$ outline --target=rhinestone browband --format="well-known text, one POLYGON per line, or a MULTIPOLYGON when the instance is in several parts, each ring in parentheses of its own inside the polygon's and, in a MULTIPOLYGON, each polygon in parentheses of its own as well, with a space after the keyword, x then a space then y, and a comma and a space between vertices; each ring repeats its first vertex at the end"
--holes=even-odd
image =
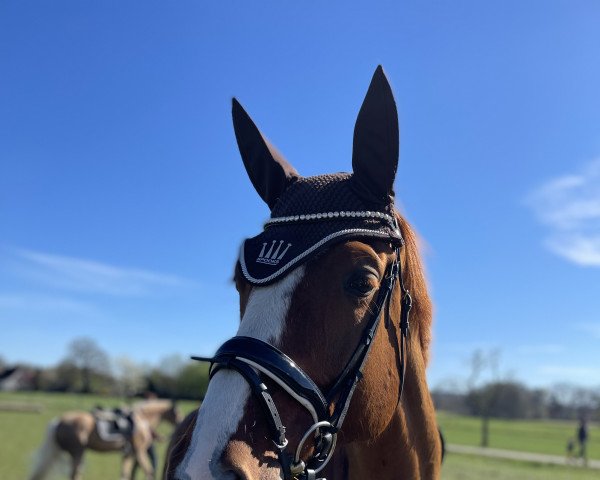
POLYGON ((334 212, 329 212, 310 214, 305 214, 282 217, 275 217, 268 220, 264 225, 265 229, 270 226, 288 223, 294 223, 298 222, 324 220, 338 218, 370 218, 383 220, 389 223, 392 227, 397 228, 396 220, 390 215, 381 212, 367 211, 338 211, 334 212))

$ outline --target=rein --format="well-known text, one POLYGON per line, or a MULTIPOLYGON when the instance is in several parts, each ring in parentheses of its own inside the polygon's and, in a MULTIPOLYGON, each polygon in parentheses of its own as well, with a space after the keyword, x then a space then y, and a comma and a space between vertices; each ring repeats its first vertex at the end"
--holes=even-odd
POLYGON ((413 300, 403 282, 400 258, 401 243, 395 249, 395 259, 387 269, 382 283, 378 291, 372 313, 357 346, 345 367, 329 391, 325 395, 311 378, 290 358, 274 346, 255 338, 237 335, 223 343, 213 357, 191 357, 195 360, 211 362, 210 379, 221 369, 235 370, 245 379, 264 411, 278 456, 284 480, 326 480, 316 478, 331 458, 335 448, 338 432, 341 428, 348 411, 355 389, 362 376, 363 369, 381 320, 383 310, 387 303, 386 327, 389 327, 391 298, 396 281, 399 281, 401 292, 400 345, 400 379, 398 405, 401 400, 406 368, 406 341, 409 331, 409 315, 413 300), (309 412, 314 422, 301 438, 293 456, 285 452, 288 445, 285 428, 269 390, 261 378, 261 374, 271 379, 309 412), (314 454, 305 463, 301 458, 303 446, 314 435, 314 454))

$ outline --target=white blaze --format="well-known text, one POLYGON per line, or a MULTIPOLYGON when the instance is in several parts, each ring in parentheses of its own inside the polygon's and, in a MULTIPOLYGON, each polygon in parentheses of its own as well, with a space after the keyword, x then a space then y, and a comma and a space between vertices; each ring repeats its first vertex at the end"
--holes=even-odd
MULTIPOLYGON (((218 461, 229 439, 236 431, 242 418, 246 404, 251 394, 249 386, 240 374, 232 370, 220 370, 212 379, 199 412, 198 417, 189 448, 184 459, 177 470, 176 478, 183 480, 226 480, 233 477, 221 471, 218 461)), ((237 335, 253 337, 277 346, 280 342, 293 293, 304 274, 304 266, 300 266, 276 283, 266 287, 255 287, 251 293, 237 335)))

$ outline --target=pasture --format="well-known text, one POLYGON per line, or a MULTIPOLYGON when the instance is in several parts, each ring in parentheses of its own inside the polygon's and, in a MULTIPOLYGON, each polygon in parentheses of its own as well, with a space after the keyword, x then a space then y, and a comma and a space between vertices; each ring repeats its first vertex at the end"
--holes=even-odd
MULTIPOLYGON (((538 420, 509 420, 491 419, 490 424, 490 443, 489 447, 494 448, 555 455, 565 455, 567 440, 575 436, 577 422, 573 421, 538 420)), ((438 422, 444 434, 447 443, 466 445, 479 446, 481 423, 481 419, 442 412, 438 412, 437 416, 438 422)), ((600 459, 600 428, 592 423, 590 427, 590 442, 588 446, 588 455, 590 459, 600 459)))
POLYGON ((571 467, 552 465, 543 465, 527 462, 523 462, 456 454, 450 455, 445 459, 442 471, 442 480, 565 480, 598 480, 598 470, 584 469, 580 467, 571 467))
MULTIPOLYGON (((0 405, 42 406, 41 413, 6 411, 0 410, 0 480, 24 480, 35 451, 41 443, 48 420, 67 410, 88 410, 95 405, 115 406, 122 403, 122 399, 89 395, 34 393, 0 393, 0 405)), ((447 456, 443 469, 443 480, 478 480, 484 478, 491 480, 527 480, 534 479, 554 480, 565 479, 582 480, 598 478, 598 471, 556 466, 544 466, 536 464, 453 454, 447 456)), ((563 455, 566 439, 573 434, 575 424, 571 422, 531 421, 501 421, 491 420, 491 447, 563 455)), ((442 413, 438 417, 448 442, 469 445, 477 445, 479 440, 479 420, 471 418, 442 413)), ((102 480, 117 478, 121 458, 116 454, 102 454, 87 452, 86 457, 84 475, 85 480, 102 480)), ((593 442, 598 437, 594 426, 591 431, 590 458, 600 458, 600 442, 593 442)), ((196 407, 195 402, 180 402, 184 414, 196 407)), ((158 444, 161 465, 164 458, 165 442, 158 444)), ((170 434, 170 427, 164 424, 159 432, 166 436, 170 434)))
MULTIPOLYGON (((117 406, 125 403, 121 398, 86 395, 41 393, 12 393, 0 392, 0 405, 42 406, 42 413, 36 413, 0 410, 0 480, 26 480, 35 452, 42 442, 47 424, 51 419, 68 410, 89 410, 96 405, 102 405, 108 407, 117 406)), ((104 454, 87 451, 84 472, 84 480, 104 480, 118 477, 120 470, 120 455, 113 453, 104 454)), ((197 406, 197 402, 179 402, 181 410, 185 415, 197 406)), ((167 442, 158 443, 159 466, 161 469, 167 442)), ((168 438, 171 432, 171 427, 164 423, 158 432, 168 438)), ((140 471, 138 478, 144 477, 140 471)))

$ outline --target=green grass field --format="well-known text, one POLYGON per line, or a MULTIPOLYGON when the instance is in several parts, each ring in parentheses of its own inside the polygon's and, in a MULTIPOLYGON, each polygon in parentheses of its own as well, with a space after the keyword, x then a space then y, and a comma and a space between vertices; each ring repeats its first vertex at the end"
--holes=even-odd
POLYGON ((442 473, 442 480, 599 480, 600 472, 596 470, 585 469, 578 467, 566 467, 554 465, 542 465, 534 463, 513 461, 491 458, 478 457, 467 455, 448 455, 444 462, 442 473))
MULTIPOLYGON (((501 420, 491 419, 490 424, 489 447, 537 453, 557 455, 565 455, 567 441, 575 435, 577 423, 573 421, 555 421, 547 420, 535 421, 513 420, 501 420)), ((447 443, 478 446, 480 441, 481 421, 476 418, 456 415, 438 411, 438 422, 444 434, 447 443)), ((600 459, 600 428, 596 425, 590 425, 590 440, 588 448, 588 455, 590 459, 600 459)))
MULTIPOLYGON (((0 404, 38 405, 42 407, 42 413, 30 413, 0 410, 0 480, 25 480, 35 451, 42 442, 47 424, 51 419, 67 410, 88 410, 95 405, 116 406, 122 402, 118 399, 103 397, 62 394, 34 393, 0 393, 0 404)), ((454 454, 447 457, 443 469, 443 480, 583 480, 600 478, 600 472, 571 467, 545 466, 535 464, 454 454)), ((575 423, 543 421, 537 422, 492 420, 490 426, 491 447, 563 455, 566 441, 575 432, 575 423)), ((480 422, 476 419, 442 413, 439 416, 439 422, 443 429, 448 442, 469 445, 478 445, 480 422)), ((86 457, 84 475, 85 480, 105 480, 118 477, 120 469, 120 456, 116 454, 102 454, 87 452, 86 457)), ((594 426, 591 430, 590 458, 600 458, 600 429, 594 426)), ((182 411, 186 413, 196 407, 195 402, 181 402, 182 411)), ((161 443, 158 449, 162 466, 166 444, 161 443)), ((170 435, 170 426, 164 425, 161 429, 161 434, 170 435)))
MULTIPOLYGON (((39 405, 43 407, 42 413, 29 413, 0 410, 0 480, 25 480, 36 450, 43 441, 47 424, 51 419, 68 410, 88 410, 99 404, 105 406, 117 406, 125 402, 117 398, 82 395, 38 393, 10 393, 0 392, 0 404, 39 405)), ((119 478, 120 466, 120 455, 116 453, 96 453, 86 452, 84 480, 103 480, 119 478)), ((182 412, 187 413, 198 405, 193 402, 179 402, 182 412)), ((160 443, 158 450, 161 468, 167 443, 160 443)), ((171 427, 165 424, 161 426, 160 433, 167 436, 171 433, 171 427)), ((56 478, 66 478, 65 474, 56 478)), ((143 477, 140 471, 138 478, 143 477)))

